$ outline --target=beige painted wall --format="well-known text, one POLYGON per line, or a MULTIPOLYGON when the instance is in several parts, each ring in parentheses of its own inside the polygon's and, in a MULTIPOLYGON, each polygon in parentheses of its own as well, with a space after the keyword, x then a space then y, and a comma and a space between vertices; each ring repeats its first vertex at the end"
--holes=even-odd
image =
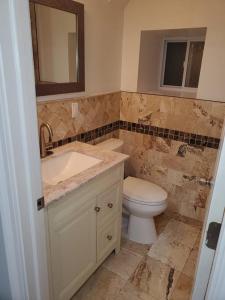
POLYGON ((146 30, 169 29, 199 27, 207 27, 207 31, 205 49, 204 53, 197 97, 199 98, 225 101, 225 87, 224 83, 225 73, 225 40, 224 36, 225 20, 225 0, 173 0, 169 1, 165 0, 130 0, 125 9, 124 21, 122 67, 122 75, 121 84, 122 90, 133 91, 137 91, 138 71, 141 31, 146 30))
POLYGON ((161 35, 156 31, 142 31, 141 35, 140 46, 139 64, 138 77, 137 92, 147 92, 158 89, 160 77, 161 54, 161 50, 163 43, 161 35))
MULTIPOLYGON (((202 28, 194 28, 190 29, 186 29, 164 30, 156 30, 142 31, 141 34, 140 46, 139 59, 138 82, 137 87, 137 92, 143 92, 162 93, 165 91, 160 90, 161 73, 163 53, 164 44, 164 40, 175 37, 188 38, 188 37, 205 39, 206 33, 206 29, 202 28)), ((192 93, 193 97, 195 96, 195 93, 192 93)))
POLYGON ((115 91, 119 91, 121 86, 122 37, 123 29, 123 8, 127 1, 128 0, 114 0, 110 1, 106 0, 79 0, 79 2, 84 3, 85 7, 85 62, 86 66, 85 70, 86 74, 86 89, 85 93, 80 93, 50 96, 38 97, 38 100, 61 99, 65 98, 78 97, 85 95, 89 95, 102 94, 115 91))

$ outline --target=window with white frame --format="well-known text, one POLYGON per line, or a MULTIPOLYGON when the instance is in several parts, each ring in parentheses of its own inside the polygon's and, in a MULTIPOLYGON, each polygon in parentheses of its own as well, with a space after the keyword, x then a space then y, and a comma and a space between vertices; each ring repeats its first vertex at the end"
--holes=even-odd
POLYGON ((201 67, 203 53, 204 47, 204 41, 200 39, 180 39, 172 40, 168 39, 164 41, 164 46, 162 67, 161 82, 160 86, 163 88, 191 90, 197 89, 198 85, 201 67))

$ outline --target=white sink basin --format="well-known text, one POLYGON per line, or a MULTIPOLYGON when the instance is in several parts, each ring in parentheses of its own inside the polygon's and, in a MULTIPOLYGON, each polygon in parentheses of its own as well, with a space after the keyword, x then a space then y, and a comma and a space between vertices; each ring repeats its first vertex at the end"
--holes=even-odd
POLYGON ((88 169, 96 165, 101 162, 101 160, 73 151, 71 151, 49 159, 42 162, 42 175, 43 181, 47 184, 54 185, 82 172, 83 171, 88 169))

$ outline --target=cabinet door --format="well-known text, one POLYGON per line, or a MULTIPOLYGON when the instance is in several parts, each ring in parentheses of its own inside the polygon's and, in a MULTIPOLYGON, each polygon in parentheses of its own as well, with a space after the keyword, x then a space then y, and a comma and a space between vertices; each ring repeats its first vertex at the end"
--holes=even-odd
POLYGON ((74 199, 74 203, 60 211, 50 214, 50 222, 49 226, 50 232, 50 250, 53 285, 53 289, 54 299, 70 299, 73 294, 74 294, 90 275, 94 270, 96 263, 96 214, 95 209, 96 199, 74 199))

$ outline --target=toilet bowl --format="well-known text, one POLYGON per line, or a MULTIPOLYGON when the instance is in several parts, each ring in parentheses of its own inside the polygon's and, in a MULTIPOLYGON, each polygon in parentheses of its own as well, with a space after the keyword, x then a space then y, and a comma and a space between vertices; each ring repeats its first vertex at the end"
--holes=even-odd
POLYGON ((130 214, 128 229, 128 238, 136 242, 144 244, 150 244, 154 243, 157 238, 157 234, 156 231, 153 217, 158 215, 162 213, 167 207, 167 201, 166 203, 167 194, 162 188, 148 181, 141 179, 133 177, 128 177, 124 180, 123 193, 123 204, 124 206, 130 214))
MULTIPOLYGON (((157 185, 146 180, 141 179, 134 177, 128 177, 124 180, 123 191, 123 205, 125 209, 129 214, 128 234, 128 238, 133 241, 144 244, 150 244, 154 243, 157 238, 157 234, 153 217, 158 215, 162 213, 167 207, 167 192, 157 185)), ((123 141, 119 139, 112 138, 105 141, 96 145, 105 149, 118 152, 122 152, 123 145, 123 141)))

